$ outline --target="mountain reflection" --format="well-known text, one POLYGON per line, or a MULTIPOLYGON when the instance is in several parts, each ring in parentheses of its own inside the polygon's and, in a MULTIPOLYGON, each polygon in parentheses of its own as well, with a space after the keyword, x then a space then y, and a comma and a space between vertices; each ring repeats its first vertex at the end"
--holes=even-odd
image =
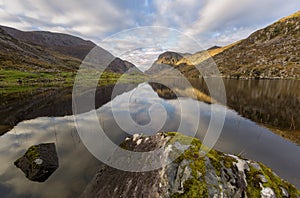
MULTIPOLYGON (((165 100, 158 95, 149 84, 145 83, 130 91, 117 94, 115 98, 96 110, 97 119, 108 137, 118 145, 123 139, 135 133, 142 132, 146 135, 150 135, 158 131, 177 131, 179 124, 185 130, 179 131, 190 136, 197 131, 196 137, 203 140, 209 125, 212 113, 218 115, 225 110, 227 112, 224 126, 215 148, 226 153, 240 154, 244 157, 262 162, 269 166, 280 176, 299 187, 299 175, 300 159, 296 157, 300 155, 299 147, 287 141, 255 123, 240 116, 234 111, 228 109, 224 106, 219 104, 209 104, 186 97, 179 96, 175 99, 165 100), (117 124, 115 117, 126 121, 129 114, 135 125, 125 122, 117 124), (200 112, 200 120, 195 115, 200 112)), ((92 178, 101 162, 91 155, 82 143, 76 131, 73 115, 63 117, 42 117, 22 122, 0 138, 0 158, 1 162, 0 169, 0 195, 11 197, 24 197, 28 196, 49 197, 57 196, 61 197, 78 196, 92 178), (22 155, 29 146, 49 142, 56 142, 57 150, 60 161, 60 166, 54 174, 43 184, 36 184, 27 180, 21 171, 14 167, 13 163, 15 159, 22 155)), ((82 126, 86 134, 93 133, 92 112, 88 112, 76 115, 76 119, 84 121, 82 126)), ((99 141, 91 143, 97 146, 103 142, 99 141)))

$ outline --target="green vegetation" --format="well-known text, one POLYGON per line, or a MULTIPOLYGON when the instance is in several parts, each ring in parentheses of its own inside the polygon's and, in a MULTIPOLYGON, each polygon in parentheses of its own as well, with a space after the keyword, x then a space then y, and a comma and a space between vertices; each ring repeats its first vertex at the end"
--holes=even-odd
POLYGON ((191 161, 189 165, 191 169, 192 173, 192 178, 188 179, 184 184, 184 194, 176 193, 171 196, 172 197, 176 198, 181 197, 190 197, 199 197, 199 195, 203 196, 204 197, 208 197, 208 192, 207 187, 205 181, 205 163, 204 158, 199 155, 199 151, 202 145, 200 141, 195 139, 191 137, 185 136, 181 134, 173 132, 170 132, 166 135, 173 137, 169 140, 168 144, 173 144, 176 142, 178 142, 183 145, 192 145, 188 148, 190 149, 185 150, 183 154, 179 156, 175 162, 179 164, 184 160, 188 160, 191 161), (199 176, 200 173, 200 178, 199 176))
MULTIPOLYGON (((185 150, 184 153, 179 156, 175 161, 175 163, 180 164, 184 160, 191 161, 189 165, 191 169, 192 173, 192 178, 188 179, 184 184, 184 194, 176 193, 171 196, 176 198, 181 197, 199 197, 199 195, 204 197, 208 197, 208 192, 205 180, 206 167, 205 164, 205 156, 200 156, 199 150, 204 149, 204 150, 208 149, 197 139, 183 135, 179 133, 173 132, 168 132, 167 135, 171 137, 168 144, 174 144, 176 141, 183 145, 190 145, 189 149, 185 150)), ((216 172, 217 176, 221 176, 221 169, 223 165, 228 168, 232 168, 234 162, 237 162, 237 160, 231 157, 225 155, 213 149, 206 154, 213 166, 216 172)))
POLYGON ((36 146, 32 146, 32 148, 31 146, 25 154, 26 158, 31 162, 32 162, 37 159, 39 158, 38 147, 36 146))
MULTIPOLYGON (((39 158, 40 156, 38 152, 38 148, 37 146, 33 146, 31 147, 26 151, 25 155, 29 162, 34 165, 33 162, 35 160, 39 158)), ((18 164, 20 159, 22 158, 19 159, 14 162, 14 164, 18 164)))
POLYGON ((300 191, 298 190, 293 186, 289 184, 285 181, 276 176, 271 169, 260 163, 259 163, 262 169, 261 173, 265 176, 268 181, 267 183, 263 183, 264 188, 265 187, 269 187, 273 189, 277 197, 282 197, 282 192, 280 188, 277 187, 280 186, 284 188, 289 192, 291 198, 292 197, 296 197, 300 196, 300 191))
POLYGON ((0 94, 5 95, 13 93, 25 92, 29 91, 33 91, 39 88, 48 87, 53 87, 70 86, 72 85, 75 74, 70 72, 43 72, 39 73, 35 72, 27 72, 15 70, 10 70, 2 69, 0 72, 0 94))
POLYGON ((260 173, 261 172, 257 170, 251 166, 250 167, 250 171, 245 171, 246 176, 247 180, 247 187, 246 191, 248 196, 249 194, 249 197, 261 197, 261 188, 259 184, 260 182, 260 178, 258 176, 260 173))
MULTIPOLYGON (((203 197, 208 197, 208 188, 205 179, 206 168, 205 161, 205 157, 200 156, 199 149, 208 149, 202 145, 200 141, 191 137, 188 137, 178 133, 170 132, 166 134, 172 138, 168 142, 168 144, 173 144, 178 142, 182 145, 190 145, 189 149, 187 149, 174 162, 180 165, 185 159, 190 163, 189 167, 192 172, 191 175, 192 177, 185 181, 183 185, 184 189, 183 193, 175 193, 170 196, 175 198, 182 197, 199 197, 200 194, 202 198, 203 197)), ((260 163, 259 162, 260 169, 256 169, 250 165, 248 166, 250 167, 249 171, 245 170, 247 181, 247 188, 246 190, 248 197, 261 197, 261 184, 265 187, 270 187, 275 193, 277 197, 283 197, 283 193, 280 187, 286 189, 289 193, 291 197, 298 197, 300 193, 294 186, 283 180, 273 173, 271 169, 260 163), (267 180, 266 184, 261 181, 261 176, 264 176, 267 180)), ((235 163, 239 162, 235 158, 225 155, 218 151, 211 149, 206 155, 209 159, 215 170, 218 177, 221 177, 221 169, 225 167, 228 168, 233 168, 235 163)))
POLYGON ((251 166, 249 171, 245 171, 245 173, 247 177, 247 184, 248 182, 247 190, 247 194, 251 197, 260 197, 260 192, 261 194, 260 187, 260 182, 265 188, 268 187, 275 191, 274 192, 276 195, 276 197, 283 197, 282 190, 278 187, 282 187, 288 191, 290 195, 290 197, 296 197, 300 195, 300 191, 298 190, 293 186, 280 178, 273 173, 272 170, 261 163, 259 163, 261 170, 258 170, 251 166), (264 176, 266 178, 267 182, 265 183, 261 182, 260 175, 264 176))
POLYGON ((197 180, 193 178, 188 180, 184 183, 184 192, 186 192, 182 194, 176 193, 170 196, 173 198, 198 198, 200 194, 202 198, 203 197, 208 197, 208 193, 207 188, 204 182, 197 180))
MULTIPOLYGON (((69 87, 73 86, 76 74, 77 73, 71 72, 26 72, 17 70, 5 69, 0 69, 0 95, 5 96, 8 94, 33 91, 40 88, 47 88, 51 87, 55 88, 60 87, 69 87)), ((145 80, 144 76, 140 74, 121 74, 110 72, 103 72, 98 82, 98 86, 102 86, 114 84, 117 82, 126 83, 137 82, 141 82, 145 80)), ((93 80, 93 76, 97 76, 97 73, 86 73, 86 76, 82 77, 88 82, 90 82, 93 80)))

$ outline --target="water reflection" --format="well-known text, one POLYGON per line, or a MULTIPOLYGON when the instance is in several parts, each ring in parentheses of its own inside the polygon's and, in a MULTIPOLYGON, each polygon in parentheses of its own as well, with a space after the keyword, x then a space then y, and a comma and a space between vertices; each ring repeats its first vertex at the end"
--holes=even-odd
MULTIPOLYGON (((222 112, 225 108, 227 111, 224 127, 215 147, 217 149, 224 152, 235 154, 240 154, 247 158, 262 162, 269 166, 278 174, 282 177, 288 180, 299 187, 300 187, 300 159, 297 157, 300 156, 300 147, 288 141, 251 121, 240 116, 236 112, 218 104, 212 104, 216 107, 215 110, 218 115, 218 111, 222 112)), ((138 99, 147 98, 136 105, 140 108, 146 108, 142 111, 138 111, 144 114, 147 110, 147 106, 151 105, 154 101, 164 106, 168 113, 165 125, 159 130, 164 131, 176 131, 181 117, 185 130, 180 132, 188 135, 193 134, 195 128, 197 128, 197 137, 202 140, 203 140, 207 130, 212 112, 211 105, 188 98, 181 98, 185 111, 190 113, 182 115, 177 100, 167 100, 159 99, 157 94, 153 94, 149 87, 145 86, 139 86, 139 89, 146 89, 150 92, 145 96, 145 91, 136 91, 138 99), (195 126, 198 121, 195 119, 194 112, 198 105, 197 111, 200 111, 200 121, 199 126, 195 126)), ((107 131, 109 131, 110 126, 116 126, 113 117, 110 104, 108 104, 99 109, 100 117, 109 121, 109 125, 103 128, 107 131)), ((115 99, 120 101, 120 103, 114 103, 122 113, 122 97, 128 97, 133 94, 130 91, 115 99)), ((136 114, 132 117, 138 122, 143 122, 149 118, 136 114)), ((114 133, 114 137, 122 137, 117 135, 125 132, 118 127, 110 131, 114 133)), ((114 140, 118 143, 122 140, 122 138, 114 140)), ((158 112, 156 116, 160 115, 158 112)))
MULTIPOLYGON (((299 109, 300 105, 300 80, 258 80, 254 79, 248 80, 224 79, 224 84, 226 89, 227 101, 227 105, 239 113, 239 114, 256 122, 268 125, 285 130, 287 129, 292 130, 300 130, 300 113, 299 109)), ((190 79, 192 86, 208 95, 209 93, 204 80, 198 79, 190 79)))
MULTIPOLYGON (((0 135, 6 132, 11 128, 21 121, 43 116, 57 116, 72 115, 72 87, 67 88, 59 88, 55 89, 51 88, 47 89, 48 88, 39 89, 34 92, 28 92, 13 94, 6 96, 0 96, 0 135)), ((101 86, 94 90, 87 90, 78 97, 84 100, 87 96, 88 98, 92 91, 95 91, 95 107, 98 108, 112 99, 112 94, 114 87, 113 83, 112 85, 101 86)), ((121 90, 124 92, 131 90, 138 85, 134 83, 129 83, 127 84, 119 84, 121 90)), ((84 112, 90 111, 92 109, 83 109, 84 112)))
MULTIPOLYGON (((90 154, 81 142, 78 136, 75 128, 74 119, 71 115, 64 117, 46 117, 22 122, 8 133, 0 137, 0 159, 2 163, 0 165, 0 187, 1 195, 11 197, 52 197, 56 196, 63 197, 75 196, 80 194, 85 187, 87 183, 92 177, 100 163, 90 154), (13 164, 14 160, 21 156, 29 146, 48 142, 56 142, 60 163, 60 167, 44 184, 38 184, 28 181, 24 176, 22 172, 15 168, 13 164)), ((208 127, 212 111, 211 105, 189 98, 185 98, 179 97, 185 109, 185 113, 183 115, 176 99, 167 100, 160 98, 150 85, 146 84, 142 84, 133 90, 119 95, 96 111, 100 123, 111 140, 118 144, 126 137, 130 135, 117 125, 112 112, 112 103, 114 106, 114 112, 121 116, 130 113, 132 118, 137 123, 144 125, 148 124, 150 120, 149 108, 155 104, 164 107, 166 114, 166 121, 163 125, 158 127, 155 121, 149 126, 149 130, 147 135, 151 135, 153 130, 166 131, 176 131, 181 120, 185 130, 180 132, 189 135, 194 133, 195 128, 197 128, 197 137, 202 140, 208 127), (124 103, 131 96, 130 112, 125 108, 124 103), (195 119, 195 111, 200 111, 200 121, 195 119), (199 126, 195 123, 199 122, 199 126)), ((215 113, 221 112, 226 109, 227 113, 224 128, 215 148, 221 151, 236 154, 241 154, 245 157, 262 162, 269 166, 280 176, 286 179, 300 188, 300 157, 300 148, 294 144, 289 142, 252 122, 240 116, 234 111, 230 110, 223 106, 218 104, 213 104, 215 113)), ((76 115, 81 119, 86 120, 86 131, 89 132, 90 128, 89 119, 90 113, 76 115)), ((151 114, 159 118, 162 111, 154 109, 151 114)), ((129 125, 125 127, 134 133, 137 129, 129 125)), ((102 142, 95 142, 96 145, 102 142)))
POLYGON ((228 94, 228 106, 238 111, 242 115, 257 122, 266 124, 283 129, 300 130, 300 113, 299 109, 300 105, 300 81, 296 80, 224 80, 227 96, 228 94))
POLYGON ((81 142, 77 134, 72 117, 64 117, 62 118, 38 118, 34 120, 22 122, 11 131, 0 138, 0 161, 2 162, 0 166, 0 177, 1 189, 1 196, 6 197, 69 197, 80 194, 89 180, 92 178, 97 168, 100 163, 89 153, 81 142), (27 148, 32 145, 51 142, 56 142, 58 155, 60 162, 60 166, 54 174, 44 183, 38 183, 29 181, 20 170, 13 165, 14 160, 23 155, 27 148))

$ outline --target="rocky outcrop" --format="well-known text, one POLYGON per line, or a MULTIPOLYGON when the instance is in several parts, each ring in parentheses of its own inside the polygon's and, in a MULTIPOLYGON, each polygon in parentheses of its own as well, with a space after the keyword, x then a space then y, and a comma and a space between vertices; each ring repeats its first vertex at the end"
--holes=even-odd
POLYGON ((172 72, 169 72, 170 70, 175 69, 179 71, 184 75, 190 78, 197 77, 201 74, 200 73, 195 67, 188 59, 187 56, 189 56, 189 54, 182 54, 174 52, 169 51, 160 55, 156 61, 153 64, 145 73, 149 75, 162 74, 162 75, 167 74, 168 77, 172 76, 172 72))
POLYGON ((129 138, 120 145, 125 149, 137 152, 148 151, 163 147, 169 148, 165 153, 165 158, 170 159, 179 151, 184 152, 174 161, 165 167, 149 172, 127 172, 119 170, 103 165, 96 174, 94 178, 86 188, 81 197, 277 197, 300 197, 300 192, 294 186, 281 179, 267 167, 260 163, 249 160, 243 159, 234 155, 224 154, 215 150, 209 151, 206 155, 202 155, 200 149, 202 145, 199 140, 176 133, 159 133, 155 135, 148 137, 136 135, 132 138, 129 138))
POLYGON ((39 182, 43 182, 47 180, 55 171, 59 166, 58 157, 56 151, 55 144, 53 143, 49 143, 47 144, 41 144, 33 146, 30 147, 23 156, 14 162, 14 164, 24 172, 26 176, 29 180, 39 182))

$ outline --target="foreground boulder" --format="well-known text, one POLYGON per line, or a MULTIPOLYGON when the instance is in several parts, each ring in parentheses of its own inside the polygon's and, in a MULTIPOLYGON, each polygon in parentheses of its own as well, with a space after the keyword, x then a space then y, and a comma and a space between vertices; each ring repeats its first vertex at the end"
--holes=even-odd
POLYGON ((43 182, 47 180, 55 171, 59 166, 57 152, 56 153, 56 148, 54 143, 49 143, 47 144, 43 144, 32 146, 29 148, 23 156, 14 162, 15 165, 23 171, 28 179, 34 181, 39 182, 43 182))
POLYGON ((263 164, 232 155, 224 154, 213 149, 209 153, 202 157, 199 152, 201 145, 201 141, 176 133, 159 133, 151 137, 135 136, 123 142, 121 146, 129 150, 139 152, 152 150, 164 146, 172 147, 166 154, 168 158, 170 156, 180 149, 186 149, 180 157, 169 165, 158 170, 147 172, 128 172, 119 170, 103 165, 98 171, 90 183, 86 188, 81 197, 300 197, 300 192, 294 186, 281 179, 263 164), (190 148, 186 144, 190 141, 192 142, 190 148))

